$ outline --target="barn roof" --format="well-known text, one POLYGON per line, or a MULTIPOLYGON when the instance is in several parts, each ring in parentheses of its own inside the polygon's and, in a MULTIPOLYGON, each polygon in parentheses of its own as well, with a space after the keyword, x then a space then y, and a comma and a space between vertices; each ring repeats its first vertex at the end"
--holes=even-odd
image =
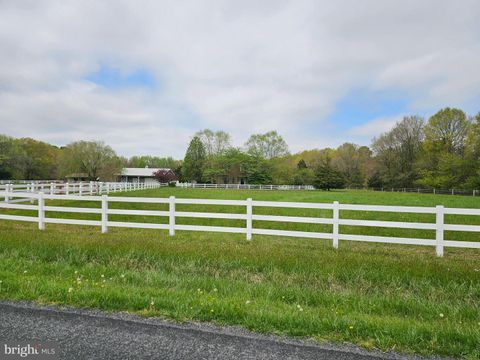
POLYGON ((149 177, 153 177, 153 173, 158 171, 159 170, 164 170, 171 171, 171 169, 167 168, 124 168, 121 175, 126 176, 136 176, 149 177))

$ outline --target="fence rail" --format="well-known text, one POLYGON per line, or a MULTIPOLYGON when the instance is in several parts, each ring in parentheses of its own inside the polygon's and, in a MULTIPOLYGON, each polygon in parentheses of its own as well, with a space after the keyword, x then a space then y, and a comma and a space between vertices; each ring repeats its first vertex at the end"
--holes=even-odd
POLYGON ((445 247, 469 248, 480 249, 480 242, 449 240, 444 239, 444 231, 480 232, 480 225, 445 224, 444 215, 457 215, 480 216, 480 209, 445 208, 441 205, 432 207, 358 205, 334 203, 311 203, 264 201, 255 201, 250 198, 242 200, 192 199, 171 197, 166 198, 122 197, 103 195, 99 196, 95 195, 82 197, 75 195, 65 195, 24 192, 12 192, 2 191, 0 197, 8 198, 25 198, 37 201, 37 205, 26 205, 4 202, 0 204, 1 209, 32 210, 37 211, 37 216, 31 216, 0 214, 0 219, 33 222, 37 222, 40 230, 45 229, 46 223, 100 226, 102 233, 106 233, 109 227, 160 229, 169 230, 169 234, 173 236, 177 230, 220 232, 245 234, 247 240, 251 240, 253 235, 269 235, 325 239, 332 240, 334 248, 338 248, 339 240, 399 244, 435 246, 437 256, 443 256, 445 247), (389 228, 435 230, 435 239, 392 237, 340 233, 339 227, 344 225, 389 228), (348 219, 340 216, 340 211, 357 211, 426 214, 433 214, 436 218, 435 223, 404 222, 348 219), (318 209, 332 210, 332 217, 309 217, 253 214, 256 207, 281 208, 318 209), (332 225, 332 232, 296 231, 253 227, 253 222, 260 221, 332 225), (236 227, 176 224, 176 218, 200 218, 245 220, 245 227, 236 227), (245 208, 245 213, 176 211, 176 204, 236 206, 245 208), (168 223, 152 223, 113 221, 109 220, 109 215, 156 216, 168 218, 168 223), (121 209, 110 208, 109 203, 131 203, 168 204, 168 211, 121 209), (53 206, 45 204, 45 200, 60 200, 64 201, 77 200, 100 202, 100 208, 88 208, 72 206, 53 206), (100 220, 87 220, 47 217, 46 212, 87 213, 100 215, 100 220))

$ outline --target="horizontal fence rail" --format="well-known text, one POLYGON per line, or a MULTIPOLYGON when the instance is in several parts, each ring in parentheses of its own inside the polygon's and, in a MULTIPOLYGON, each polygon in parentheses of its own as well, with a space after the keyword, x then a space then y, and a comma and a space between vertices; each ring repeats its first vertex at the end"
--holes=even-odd
POLYGON ((480 216, 480 209, 446 208, 440 205, 435 207, 390 206, 341 204, 337 202, 329 203, 310 203, 266 201, 255 201, 250 198, 243 200, 201 199, 176 198, 172 196, 168 198, 129 197, 109 196, 105 194, 80 197, 76 195, 64 195, 52 193, 14 192, 2 191, 0 196, 9 199, 21 198, 30 200, 37 203, 26 205, 6 202, 0 203, 0 209, 25 210, 36 211, 36 216, 0 214, 0 219, 33 222, 37 223, 40 230, 44 230, 47 223, 100 226, 103 234, 111 227, 158 229, 168 230, 170 235, 174 235, 177 230, 218 232, 245 234, 247 240, 251 240, 253 235, 269 235, 308 238, 314 238, 331 240, 334 248, 338 248, 340 240, 412 245, 435 246, 437 256, 443 256, 445 247, 450 247, 480 249, 480 242, 448 240, 444 239, 444 231, 480 232, 480 225, 446 224, 443 215, 480 216), (431 230, 435 232, 435 239, 392 237, 340 233, 340 226, 350 226, 431 230), (424 214, 431 214, 435 216, 435 223, 384 221, 350 219, 340 217, 340 211, 378 212, 424 214), (289 216, 254 214, 254 208, 275 208, 319 209, 331 211, 332 217, 289 216), (254 222, 263 222, 319 224, 332 225, 332 232, 297 231, 254 227, 254 222), (240 220, 245 222, 243 227, 195 225, 177 224, 177 218, 195 218, 240 220), (176 211, 176 205, 230 206, 244 208, 244 213, 176 211), (111 221, 109 215, 151 216, 168 218, 168 223, 151 223, 124 221, 111 221), (108 205, 116 203, 168 204, 168 210, 113 209, 108 205), (100 220, 92 220, 70 219, 46 216, 46 212, 78 213, 97 214, 100 220), (62 201, 79 200, 99 203, 97 208, 70 206, 57 206, 44 202, 52 200, 62 201))

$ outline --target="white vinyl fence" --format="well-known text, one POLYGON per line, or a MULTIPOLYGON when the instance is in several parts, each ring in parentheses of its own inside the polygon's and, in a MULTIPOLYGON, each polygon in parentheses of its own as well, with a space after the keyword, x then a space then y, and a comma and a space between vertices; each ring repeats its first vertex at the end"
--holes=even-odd
MULTIPOLYGON (((57 194, 82 196, 89 195, 97 195, 128 191, 158 188, 168 186, 168 184, 158 183, 119 182, 76 182, 72 183, 64 182, 32 182, 34 181, 17 184, 0 184, 0 191, 5 191, 11 193, 15 193, 19 194, 24 193, 35 193, 42 192, 45 194, 57 194)), ((4 200, 6 202, 21 202, 31 199, 27 197, 23 198, 18 196, 14 199, 10 199, 11 197, 5 195, 4 200)))
POLYGON ((454 195, 475 196, 480 196, 480 191, 475 189, 447 189, 425 188, 404 188, 372 187, 347 187, 347 190, 367 190, 381 192, 386 192, 409 193, 427 194, 442 195, 454 195))
POLYGON ((36 211, 36 216, 0 214, 0 219, 33 222, 37 222, 40 230, 44 229, 47 223, 100 226, 102 233, 106 233, 109 227, 160 229, 169 230, 169 235, 174 235, 176 230, 202 231, 246 234, 246 240, 251 240, 253 235, 270 235, 325 239, 332 240, 333 248, 338 248, 339 240, 431 246, 435 246, 437 256, 443 256, 444 247, 471 248, 480 249, 480 242, 445 240, 443 231, 480 232, 480 225, 445 224, 444 215, 480 216, 480 209, 446 208, 440 205, 435 207, 387 206, 341 204, 337 202, 329 203, 308 203, 265 201, 254 201, 250 198, 245 200, 190 199, 172 197, 167 198, 121 197, 104 195, 79 197, 74 195, 62 195, 34 193, 0 192, 0 197, 11 198, 28 198, 38 202, 35 206, 0 202, 0 208, 7 209, 32 210, 36 211), (373 236, 350 234, 342 234, 339 230, 340 225, 389 228, 434 230, 437 236, 433 239, 373 236), (341 210, 351 211, 426 214, 435 214, 436 223, 403 222, 348 219, 340 218, 341 210), (288 216, 254 214, 254 209, 259 207, 268 208, 324 209, 332 211, 332 218, 288 216), (332 232, 293 231, 252 227, 254 222, 262 221, 288 223, 325 224, 332 225, 332 232), (211 205, 245 207, 245 213, 186 212, 176 210, 176 204, 211 205), (245 226, 241 227, 213 226, 176 224, 176 218, 236 219, 245 221, 245 226), (168 218, 168 223, 150 223, 111 221, 108 215, 154 216, 168 218), (133 203, 168 204, 168 211, 148 210, 118 209, 108 207, 113 203, 133 203), (45 204, 45 200, 71 200, 94 201, 102 203, 99 208, 52 206, 45 204), (87 220, 47 217, 45 212, 88 213, 101 215, 99 220, 87 220))
POLYGON ((177 182, 176 187, 184 188, 207 189, 233 189, 256 190, 315 190, 314 186, 310 185, 268 185, 246 184, 218 184, 196 183, 183 183, 177 182))

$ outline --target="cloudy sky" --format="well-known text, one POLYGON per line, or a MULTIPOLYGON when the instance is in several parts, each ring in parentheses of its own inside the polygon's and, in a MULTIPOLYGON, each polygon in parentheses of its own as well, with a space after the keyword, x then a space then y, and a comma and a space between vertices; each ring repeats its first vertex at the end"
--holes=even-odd
POLYGON ((388 129, 405 114, 417 114, 427 117, 443 106, 457 106, 472 114, 480 111, 480 0, 366 1, 274 0, 110 1, 86 0, 76 1, 0 0, 0 133, 18 137, 32 137, 58 145, 63 145, 76 140, 102 140, 109 144, 121 155, 148 154, 181 158, 192 135, 199 129, 225 130, 230 133, 236 145, 241 146, 251 133, 277 130, 287 141, 292 151, 338 145, 346 141, 369 145, 372 137, 388 129))

